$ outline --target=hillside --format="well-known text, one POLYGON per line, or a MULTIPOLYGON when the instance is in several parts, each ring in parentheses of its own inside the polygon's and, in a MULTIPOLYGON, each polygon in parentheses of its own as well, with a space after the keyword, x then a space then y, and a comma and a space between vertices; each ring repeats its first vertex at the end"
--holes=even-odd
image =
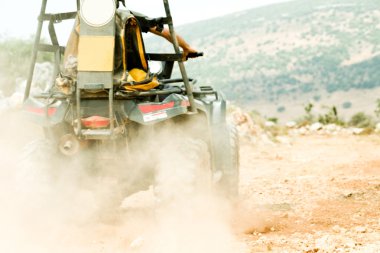
MULTIPOLYGON (((194 23, 178 27, 178 32, 195 48, 206 53, 203 58, 192 60, 187 63, 189 75, 198 79, 200 84, 213 85, 224 92, 228 99, 250 111, 260 111, 264 116, 290 120, 303 113, 304 105, 312 101, 316 110, 323 111, 326 106, 336 106, 342 116, 347 117, 358 111, 373 113, 380 88, 380 6, 377 0, 297 0, 253 9, 210 20, 194 23)), ((31 40, 2 40, 0 44, 0 89, 7 95, 11 94, 16 77, 26 77, 31 51, 31 40)), ((149 37, 146 41, 148 52, 161 52, 172 51, 171 45, 156 37, 149 37)), ((43 55, 40 60, 47 60, 51 56, 43 55)))
MULTIPOLYGON (((29 69, 33 46, 33 42, 32 38, 26 40, 17 38, 6 38, 2 39, 0 35, 0 97, 4 95, 9 97, 16 90, 27 77, 29 69)), ((39 83, 48 80, 53 80, 49 75, 51 75, 52 71, 47 71, 53 68, 47 62, 52 62, 52 54, 46 53, 40 53, 37 59, 45 68, 37 70, 36 69, 34 82, 43 87, 47 86, 46 84, 39 83), (36 80, 42 77, 43 80, 36 80)))
POLYGON ((239 104, 248 106, 252 109, 265 110, 269 105, 271 109, 267 112, 280 117, 290 111, 296 100, 298 108, 302 111, 302 104, 309 100, 329 103, 334 102, 331 96, 346 98, 337 102, 345 105, 344 109, 363 103, 356 100, 363 90, 371 90, 380 86, 380 6, 377 0, 323 0, 311 1, 299 0, 246 11, 223 17, 179 27, 178 31, 196 48, 205 52, 205 57, 188 64, 190 74, 203 83, 215 85, 225 92, 229 98, 239 104))

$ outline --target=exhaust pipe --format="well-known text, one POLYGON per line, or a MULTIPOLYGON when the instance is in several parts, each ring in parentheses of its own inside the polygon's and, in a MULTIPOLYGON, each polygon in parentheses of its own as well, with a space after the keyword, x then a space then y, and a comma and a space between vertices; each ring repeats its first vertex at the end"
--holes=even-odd
POLYGON ((67 134, 60 138, 58 147, 60 152, 64 155, 67 156, 72 156, 78 153, 80 148, 80 143, 76 136, 72 134, 67 134))

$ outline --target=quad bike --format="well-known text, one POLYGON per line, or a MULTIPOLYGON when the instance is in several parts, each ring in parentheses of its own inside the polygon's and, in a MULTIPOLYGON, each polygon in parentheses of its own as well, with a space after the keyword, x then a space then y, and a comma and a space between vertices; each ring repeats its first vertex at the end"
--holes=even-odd
MULTIPOLYGON (((78 76, 73 85, 70 92, 61 92, 54 89, 55 77, 60 73, 61 58, 66 48, 59 45, 54 24, 67 20, 74 19, 81 11, 85 3, 90 4, 95 0, 76 1, 77 8, 76 12, 51 14, 46 13, 47 0, 42 0, 41 10, 24 100, 24 109, 29 118, 43 127, 45 136, 61 156, 69 158, 91 150, 96 154, 92 157, 97 165, 97 160, 103 157, 112 158, 106 161, 126 159, 133 160, 132 152, 140 147, 132 143, 138 143, 142 135, 137 133, 141 129, 158 129, 164 127, 166 122, 175 122, 175 126, 181 130, 184 138, 188 137, 202 140, 206 144, 209 155, 209 170, 213 183, 220 192, 231 197, 236 196, 238 191, 238 144, 236 131, 226 121, 226 101, 223 95, 209 86, 202 86, 196 85, 196 80, 188 77, 175 34, 171 15, 168 0, 163 0, 166 16, 154 20, 161 25, 168 25, 173 39, 174 54, 144 53, 145 58, 150 62, 155 61, 161 64, 161 69, 155 76, 159 84, 156 88, 143 91, 127 91, 120 86, 120 81, 114 80, 112 67, 104 67, 101 57, 95 59, 96 63, 91 66, 93 59, 78 58, 78 67, 83 59, 91 65, 78 70, 78 76), (39 52, 52 52, 55 57, 55 72, 51 87, 47 92, 31 95, 31 88, 34 70, 39 52), (48 22, 48 29, 52 44, 45 44, 40 41, 44 22, 48 22), (172 78, 173 66, 177 62, 182 78, 172 78), (201 122, 194 128, 192 122, 201 122)), ((94 40, 101 41, 102 36, 110 37, 115 36, 114 18, 110 16, 108 20, 95 26, 85 23, 81 29, 81 36, 85 35, 94 40)), ((109 50, 98 55, 113 54, 113 50, 109 50)), ((107 50, 107 46, 102 45, 96 50, 107 50)), ((150 138, 151 143, 155 141, 154 134, 150 138)), ((115 12, 115 6, 110 6, 111 11, 115 12)), ((128 167, 124 172, 128 175, 128 167)))

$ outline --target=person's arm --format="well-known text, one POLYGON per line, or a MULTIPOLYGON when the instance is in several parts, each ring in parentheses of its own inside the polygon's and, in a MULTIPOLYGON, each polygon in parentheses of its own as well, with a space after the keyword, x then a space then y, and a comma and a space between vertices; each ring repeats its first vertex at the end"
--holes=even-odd
MULTIPOLYGON (((193 49, 182 37, 177 34, 176 37, 179 45, 183 50, 183 60, 186 60, 189 53, 197 53, 197 50, 193 49)), ((149 31, 155 34, 164 38, 170 42, 173 43, 172 37, 168 28, 165 28, 160 32, 156 30, 156 27, 154 27, 149 29, 149 31)))

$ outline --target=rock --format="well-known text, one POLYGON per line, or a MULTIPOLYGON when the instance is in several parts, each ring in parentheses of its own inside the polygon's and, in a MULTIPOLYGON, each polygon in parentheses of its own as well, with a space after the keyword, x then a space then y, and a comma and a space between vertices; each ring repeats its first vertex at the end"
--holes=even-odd
POLYGON ((337 130, 337 125, 333 124, 329 124, 325 126, 325 129, 330 131, 334 131, 337 130))
POLYGON ((304 127, 303 127, 299 129, 298 133, 302 135, 306 135, 308 132, 308 130, 304 127))
POLYGON ((305 253, 316 253, 320 251, 320 249, 318 248, 313 248, 315 249, 307 250, 306 249, 305 253))
POLYGON ((278 136, 275 138, 279 143, 284 144, 290 146, 292 144, 290 138, 289 138, 285 136, 278 136))
POLYGON ((332 252, 335 250, 337 241, 332 236, 328 235, 324 235, 323 237, 316 239, 315 244, 315 248, 317 248, 325 252, 332 252))
MULTIPOLYGON (((259 125, 255 124, 253 120, 249 114, 244 112, 240 108, 236 108, 231 114, 231 119, 230 119, 237 128, 238 131, 240 136, 249 137, 253 137, 261 135, 263 131, 259 125)), ((253 142, 257 142, 254 139, 253 142)))
POLYGON ((329 124, 325 126, 324 127, 324 128, 327 134, 335 134, 342 129, 340 128, 342 127, 340 127, 335 124, 329 124))
POLYGON ((363 133, 364 131, 364 129, 362 128, 353 128, 351 129, 352 133, 352 134, 357 135, 359 135, 363 133))
POLYGON ((258 137, 260 137, 260 141, 264 144, 268 144, 274 146, 275 146, 275 143, 269 138, 267 134, 262 134, 258 137))
POLYGON ((340 233, 342 230, 340 226, 338 225, 336 225, 332 228, 333 232, 338 233, 340 233))
POLYGON ((314 132, 323 129, 323 124, 322 124, 318 122, 315 123, 310 126, 310 130, 314 132))
POLYGON ((144 241, 144 238, 143 237, 139 237, 137 238, 133 241, 132 242, 130 245, 131 250, 132 249, 136 249, 139 248, 143 245, 144 241))
POLYGON ((367 228, 365 227, 359 226, 355 228, 355 231, 358 233, 366 233, 367 232, 367 228))
POLYGON ((346 242, 344 246, 346 248, 350 249, 354 249, 356 245, 357 244, 353 241, 351 240, 347 242, 346 242))
POLYGON ((267 250, 268 251, 272 251, 273 245, 273 244, 274 243, 270 242, 266 244, 267 250))
POLYGON ((264 125, 266 126, 264 127, 274 127, 276 124, 272 121, 266 121, 264 125))
POLYGON ((346 198, 352 198, 354 195, 354 193, 350 192, 348 193, 343 194, 343 197, 346 198))
MULTIPOLYGON (((285 124, 287 126, 285 127, 291 128, 295 128, 297 125, 298 124, 294 121, 290 121, 285 124)), ((380 125, 379 128, 380 130, 380 125)))

